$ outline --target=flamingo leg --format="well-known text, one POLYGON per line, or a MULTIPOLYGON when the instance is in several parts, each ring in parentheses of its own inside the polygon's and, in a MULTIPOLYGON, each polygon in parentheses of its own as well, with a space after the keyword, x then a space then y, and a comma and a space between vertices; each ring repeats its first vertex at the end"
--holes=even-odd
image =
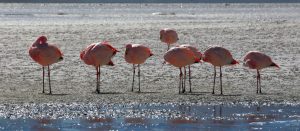
POLYGON ((134 83, 135 71, 135 65, 133 63, 133 73, 132 86, 132 90, 131 90, 133 93, 134 83))
POLYGON ((100 78, 101 75, 100 70, 100 66, 98 67, 99 69, 98 68, 99 72, 99 75, 98 73, 99 78, 98 82, 99 81, 98 87, 99 89, 99 94, 100 92, 101 83, 100 78))
MULTIPOLYGON (((262 94, 261 85, 261 77, 260 77, 259 78, 259 84, 260 90, 260 94, 262 94)), ((260 76, 260 73, 259 75, 260 76)))
POLYGON ((44 66, 42 67, 43 71, 43 88, 42 93, 45 93, 44 89, 45 85, 44 81, 45 77, 45 75, 44 66))
POLYGON ((260 75, 259 70, 257 70, 257 95, 259 93, 263 93, 261 92, 261 88, 260 75))
POLYGON ((181 84, 181 89, 182 91, 180 92, 185 93, 183 92, 184 82, 184 76, 182 75, 184 75, 182 71, 181 84))
POLYGON ((51 87, 50 73, 50 69, 48 64, 48 73, 49 87, 49 94, 51 95, 52 94, 51 87))
POLYGON ((170 48, 170 45, 171 44, 167 43, 168 47, 167 48, 167 52, 170 48))
POLYGON ((140 64, 138 64, 138 73, 139 85, 139 91, 137 92, 140 92, 140 64))
POLYGON ((184 73, 183 82, 182 93, 185 93, 186 79, 186 67, 184 67, 184 73))
POLYGON ((96 85, 96 93, 100 94, 99 85, 100 73, 99 69, 100 71, 100 67, 96 67, 96 72, 97 70, 96 76, 97 80, 96 85))
POLYGON ((190 91, 188 92, 192 93, 191 84, 191 74, 190 65, 188 66, 189 72, 189 81, 190 91))
POLYGON ((258 82, 259 83, 258 81, 259 77, 259 71, 257 69, 257 78, 256 76, 257 80, 257 89, 256 94, 258 94, 259 86, 258 82))
POLYGON ((179 79, 180 77, 179 84, 179 95, 181 93, 181 89, 182 81, 182 74, 183 76, 181 68, 179 68, 180 69, 180 73, 179 77, 180 75, 179 79))
POLYGON ((96 92, 97 94, 98 84, 98 67, 96 67, 96 92))
POLYGON ((214 65, 214 75, 213 88, 212 94, 215 94, 215 85, 216 73, 216 67, 214 65))
POLYGON ((221 95, 223 95, 222 80, 222 74, 221 65, 220 68, 220 85, 221 95))

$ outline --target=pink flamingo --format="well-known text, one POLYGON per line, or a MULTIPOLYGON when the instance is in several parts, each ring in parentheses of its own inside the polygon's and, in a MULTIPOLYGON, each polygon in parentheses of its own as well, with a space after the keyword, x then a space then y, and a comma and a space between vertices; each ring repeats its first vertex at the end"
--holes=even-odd
POLYGON ((81 50, 80 56, 81 60, 82 60, 88 65, 93 65, 96 69, 97 82, 96 87, 96 91, 99 95, 100 93, 100 66, 107 65, 112 66, 114 65, 112 61, 111 60, 112 58, 118 51, 107 42, 103 42, 101 43, 94 43, 90 45, 82 51, 81 50))
POLYGON ((45 75, 44 67, 47 66, 48 66, 49 90, 49 94, 52 94, 51 87, 50 74, 50 70, 49 66, 52 64, 60 61, 63 60, 63 55, 61 51, 55 46, 47 43, 47 37, 43 36, 40 36, 31 46, 29 49, 29 54, 30 56, 33 60, 41 65, 42 65, 43 73, 43 88, 42 93, 45 93, 44 89, 45 85, 44 83, 45 75))
POLYGON ((179 95, 181 92, 180 88, 184 89, 184 86, 182 78, 182 72, 181 68, 194 63, 197 63, 201 60, 197 58, 196 57, 193 52, 189 48, 181 47, 174 47, 165 53, 164 57, 165 61, 176 67, 178 67, 180 71, 179 91, 179 95))
POLYGON ((257 89, 256 93, 259 94, 257 93, 262 93, 261 88, 261 82, 259 69, 260 70, 264 68, 271 67, 276 66, 274 67, 280 68, 277 64, 272 61, 270 57, 260 52, 256 51, 249 51, 245 56, 243 62, 244 60, 244 64, 243 65, 250 68, 251 69, 256 69, 257 71, 257 89), (259 89, 259 92, 258 91, 259 89))
MULTIPOLYGON (((196 58, 201 60, 202 56, 201 52, 196 48, 188 44, 183 44, 185 45, 181 45, 178 47, 183 47, 188 48, 193 52, 196 58)), ((188 65, 189 75, 189 85, 190 89, 189 92, 191 93, 192 92, 191 85, 191 74, 190 65, 188 65)), ((184 66, 184 71, 186 75, 186 69, 184 66)), ((185 92, 185 91, 186 90, 182 91, 185 92)), ((186 76, 185 77, 186 79, 186 76)))
POLYGON ((176 31, 172 29, 166 28, 161 30, 160 31, 160 40, 168 45, 168 46, 167 50, 169 50, 171 44, 172 44, 176 43, 179 39, 176 31))
POLYGON ((139 87, 139 91, 137 92, 140 92, 140 64, 144 63, 146 60, 148 58, 153 55, 150 50, 149 48, 139 44, 128 44, 126 45, 125 58, 126 62, 133 64, 133 75, 132 88, 132 92, 133 90, 134 85, 135 69, 135 64, 139 65, 138 66, 138 71, 139 87))
POLYGON ((220 68, 220 85, 221 95, 223 95, 222 84, 222 72, 221 67, 225 65, 234 65, 239 63, 235 60, 233 58, 230 52, 226 49, 221 47, 215 46, 213 47, 211 47, 205 51, 203 57, 203 61, 210 63, 214 66, 214 81, 213 90, 212 94, 215 94, 215 90, 214 92, 215 87, 216 71, 216 66, 219 66, 220 68))

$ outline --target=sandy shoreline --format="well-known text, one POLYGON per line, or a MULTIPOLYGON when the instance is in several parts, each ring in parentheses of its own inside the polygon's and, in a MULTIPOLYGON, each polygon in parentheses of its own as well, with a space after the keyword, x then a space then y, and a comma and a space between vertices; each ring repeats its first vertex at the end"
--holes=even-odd
MULTIPOLYGON (((93 103, 125 103, 138 102, 142 103, 171 102, 209 103, 226 102, 253 102, 298 103, 300 99, 300 81, 299 62, 300 56, 300 21, 289 19, 285 21, 275 20, 250 20, 246 21, 235 20, 233 16, 223 21, 208 21, 184 20, 180 17, 173 20, 127 22, 123 23, 117 22, 98 23, 92 22, 84 24, 80 22, 68 23, 32 22, 32 24, 0 24, 0 70, 0 104, 43 103, 70 103, 74 102, 93 103), (213 79, 213 67, 207 63, 192 65, 193 93, 178 95, 177 83, 179 70, 171 66, 161 66, 166 46, 159 41, 159 30, 166 27, 176 28, 180 39, 179 44, 190 44, 199 48, 202 52, 210 45, 220 45, 230 50, 235 58, 241 61, 244 54, 251 50, 259 50, 271 56, 281 66, 280 70, 270 68, 262 71, 262 90, 264 94, 256 95, 256 72, 248 70, 240 65, 223 68, 223 74, 224 96, 211 95, 213 79), (52 72, 51 76, 54 96, 41 94, 42 85, 41 80, 41 67, 30 59, 27 50, 30 44, 42 33, 49 37, 49 43, 55 43, 64 53, 65 60, 51 66, 52 72), (113 58, 115 67, 101 67, 101 90, 104 94, 95 94, 95 69, 84 64, 79 58, 79 52, 90 43, 107 40, 115 47, 122 51, 113 58), (146 45, 151 48, 155 55, 149 59, 141 67, 141 87, 142 93, 134 93, 130 92, 132 73, 131 65, 126 63, 123 57, 124 53, 124 47, 125 43, 137 43, 146 45)), ((217 78, 216 88, 218 93, 219 82, 217 78)))

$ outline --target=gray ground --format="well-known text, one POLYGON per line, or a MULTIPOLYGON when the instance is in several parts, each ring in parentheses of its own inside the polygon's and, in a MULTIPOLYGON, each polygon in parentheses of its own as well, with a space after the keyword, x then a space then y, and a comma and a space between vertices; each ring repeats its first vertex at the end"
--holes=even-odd
MULTIPOLYGON (((0 103, 24 103, 31 102, 42 103, 61 102, 65 103, 78 102, 91 102, 95 103, 102 102, 108 103, 139 102, 201 102, 205 103, 224 102, 287 102, 298 103, 300 99, 300 80, 300 73, 299 69, 300 59, 300 21, 292 19, 262 20, 258 19, 248 20, 236 20, 234 16, 229 16, 228 20, 220 21, 204 21, 184 20, 181 15, 177 20, 173 20, 125 22, 81 23, 64 23, 58 24, 34 22, 30 24, 0 24, 0 70, 0 103), (199 48, 202 52, 210 45, 220 45, 230 50, 235 58, 240 61, 248 51, 255 50, 263 52, 272 57, 275 62, 280 65, 281 69, 271 68, 262 70, 262 95, 256 95, 256 71, 247 69, 241 65, 223 67, 223 76, 224 96, 211 95, 213 80, 213 68, 209 63, 196 64, 192 65, 192 79, 193 93, 178 94, 179 69, 169 65, 162 66, 163 56, 167 46, 159 41, 159 29, 166 27, 171 27, 177 30, 180 39, 177 44, 190 44, 199 48), (41 94, 42 90, 42 73, 41 66, 31 60, 28 54, 28 48, 35 39, 42 34, 48 36, 49 43, 54 43, 64 52, 64 60, 51 66, 52 89, 54 95, 41 94), (106 40, 121 51, 113 59, 115 67, 101 67, 101 88, 102 94, 95 94, 96 78, 96 71, 93 67, 85 65, 79 58, 79 52, 91 43, 106 40), (123 57, 125 51, 124 46, 128 43, 137 43, 149 46, 155 55, 147 60, 145 64, 141 65, 141 87, 142 93, 131 92, 132 70, 132 65, 126 63, 123 57)), ((219 77, 216 84, 217 94, 219 93, 219 77)), ((137 80, 135 86, 137 91, 137 80)))

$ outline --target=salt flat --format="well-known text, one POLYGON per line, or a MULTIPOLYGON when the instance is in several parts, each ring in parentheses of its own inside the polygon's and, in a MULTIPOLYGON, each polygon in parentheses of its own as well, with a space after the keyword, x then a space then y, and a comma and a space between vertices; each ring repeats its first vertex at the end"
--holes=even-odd
MULTIPOLYGON (((0 4, 0 84, 0 103, 49 103, 54 102, 61 103, 84 102, 100 103, 161 102, 190 102, 194 103, 243 102, 275 102, 282 103, 287 102, 298 103, 300 99, 300 80, 299 66, 300 62, 300 13, 300 4, 232 4, 228 6, 221 4, 0 4), (178 95, 178 80, 179 70, 169 65, 162 66, 164 53, 167 47, 159 39, 159 30, 166 27, 177 29, 179 36, 178 44, 190 44, 199 48, 202 52, 211 45, 220 45, 231 51, 234 58, 242 61, 244 55, 251 50, 257 50, 263 52, 272 57, 274 61, 280 65, 281 69, 270 68, 262 70, 262 90, 264 94, 256 95, 256 71, 248 70, 241 65, 223 67, 223 82, 224 96, 211 95, 213 79, 213 68, 209 63, 196 64, 192 65, 192 71, 193 93, 178 95), (28 54, 28 49, 31 44, 40 35, 47 35, 49 43, 53 43, 60 47, 64 54, 64 61, 51 65, 52 90, 55 95, 49 95, 41 94, 42 88, 42 71, 40 66, 32 61, 28 54), (101 67, 101 90, 103 94, 94 93, 96 85, 96 70, 92 67, 86 65, 79 59, 79 52, 92 42, 108 41, 115 47, 121 51, 113 59, 115 67, 101 67), (126 43, 134 43, 143 44, 151 48, 155 55, 150 58, 141 67, 141 93, 131 93, 132 65, 126 63, 124 57, 126 43), (156 12, 163 12, 160 14, 152 14, 156 12)), ((217 78, 216 89, 219 89, 219 82, 217 78)))

